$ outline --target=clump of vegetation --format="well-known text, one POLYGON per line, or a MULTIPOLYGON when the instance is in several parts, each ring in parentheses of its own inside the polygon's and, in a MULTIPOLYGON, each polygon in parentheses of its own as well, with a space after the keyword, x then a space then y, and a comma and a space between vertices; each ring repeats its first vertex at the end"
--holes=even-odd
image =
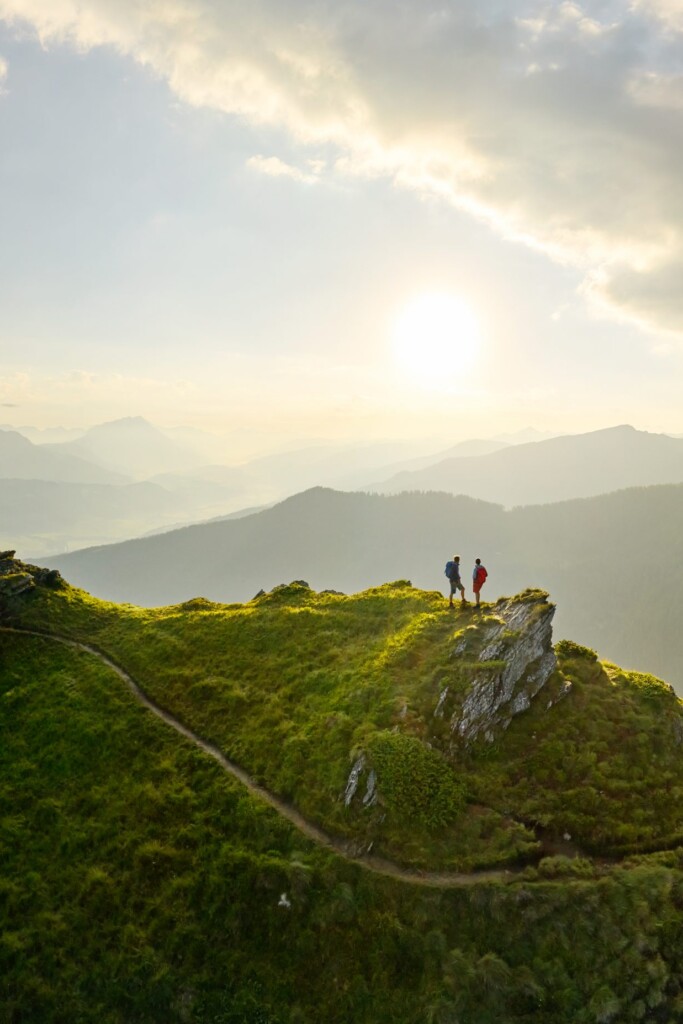
POLYGON ((499 598, 497 603, 514 599, 516 601, 526 603, 547 603, 549 596, 548 592, 539 588, 534 588, 530 587, 513 596, 515 598, 507 597, 503 597, 499 598))
POLYGON ((562 639, 555 644, 555 649, 557 654, 560 658, 567 659, 579 658, 589 661, 596 662, 598 658, 597 653, 591 649, 570 640, 562 639))
POLYGON ((464 806, 464 787, 456 779, 452 769, 440 754, 428 748, 414 737, 393 732, 384 731, 376 733, 369 744, 368 755, 377 775, 378 787, 383 804, 393 819, 411 829, 415 823, 433 831, 449 824, 461 813, 464 806))
POLYGON ((215 604, 206 598, 202 597, 196 597, 183 602, 180 606, 183 611, 201 611, 205 610, 209 611, 215 609, 215 604))

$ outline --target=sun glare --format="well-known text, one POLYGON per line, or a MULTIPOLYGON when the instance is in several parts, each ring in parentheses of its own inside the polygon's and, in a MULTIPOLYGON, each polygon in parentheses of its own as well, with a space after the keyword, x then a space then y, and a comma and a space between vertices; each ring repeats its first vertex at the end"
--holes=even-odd
POLYGON ((395 357, 402 369, 428 386, 449 389, 456 385, 460 376, 468 370, 477 357, 480 344, 480 330, 476 317, 470 308, 460 297, 450 294, 424 294, 412 300, 399 315, 393 329, 392 344, 395 357))

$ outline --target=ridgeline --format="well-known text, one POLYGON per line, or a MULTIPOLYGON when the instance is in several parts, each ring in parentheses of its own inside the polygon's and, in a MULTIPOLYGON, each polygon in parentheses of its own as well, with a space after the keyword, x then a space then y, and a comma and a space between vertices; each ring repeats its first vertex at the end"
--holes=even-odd
POLYGON ((533 590, 476 608, 447 609, 443 596, 399 581, 356 594, 315 593, 301 580, 241 604, 221 605, 199 598, 159 610, 109 604, 69 586, 58 573, 25 564, 0 553, 1 863, 0 1005, 8 1022, 338 1022, 671 1021, 683 1017, 683 705, 666 683, 646 674, 623 671, 569 640, 552 643, 553 606, 544 592, 533 590))

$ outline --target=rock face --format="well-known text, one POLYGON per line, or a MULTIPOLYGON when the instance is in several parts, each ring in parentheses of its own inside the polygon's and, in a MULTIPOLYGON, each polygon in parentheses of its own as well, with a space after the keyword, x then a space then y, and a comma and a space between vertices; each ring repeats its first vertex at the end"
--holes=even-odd
POLYGON ((62 582, 62 577, 58 571, 25 564, 15 558, 15 551, 2 551, 0 555, 0 618, 7 619, 11 613, 11 603, 13 599, 34 589, 37 584, 43 584, 49 586, 57 586, 62 582))
POLYGON ((348 807, 353 799, 357 791, 361 776, 365 768, 365 756, 361 755, 355 762, 351 769, 347 782, 344 795, 344 804, 348 807))
MULTIPOLYGON (((552 645, 552 619, 556 608, 547 602, 546 594, 502 600, 494 608, 495 622, 484 625, 483 643, 472 669, 472 678, 461 704, 451 713, 451 731, 468 743, 481 736, 490 742, 500 730, 506 729, 515 715, 529 708, 533 699, 548 681, 557 664, 552 645)), ((444 701, 441 697, 435 714, 443 714, 444 701)), ((462 640, 455 649, 460 656, 463 648, 462 640)))
MULTIPOLYGON (((552 642, 552 624, 555 608, 544 591, 534 590, 503 600, 468 618, 468 625, 456 635, 450 654, 450 666, 444 676, 432 714, 432 727, 425 721, 424 739, 428 746, 435 746, 448 758, 460 747, 480 740, 491 742, 507 728, 514 717, 528 709, 550 679, 557 665, 552 642)), ((376 776, 366 752, 359 752, 352 763, 342 798, 346 807, 369 808, 382 801, 376 776)), ((547 710, 571 693, 571 683, 557 679, 544 691, 542 707, 547 710)), ((394 731, 400 731, 407 709, 405 705, 398 713, 394 731)))

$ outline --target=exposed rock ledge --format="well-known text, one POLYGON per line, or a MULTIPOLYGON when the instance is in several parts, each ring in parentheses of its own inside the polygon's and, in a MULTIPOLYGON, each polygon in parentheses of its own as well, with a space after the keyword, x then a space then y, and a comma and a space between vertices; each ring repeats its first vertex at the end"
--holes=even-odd
POLYGON ((23 563, 15 557, 15 551, 0 551, 0 619, 5 619, 10 615, 12 600, 29 591, 33 590, 38 582, 50 586, 58 586, 62 581, 60 573, 56 570, 52 570, 23 563))
MULTIPOLYGON (((491 742, 498 731, 506 729, 514 716, 530 707, 532 700, 546 684, 556 667, 556 659, 552 645, 552 621, 556 607, 547 601, 547 596, 541 591, 499 601, 494 608, 495 622, 484 624, 483 645, 477 657, 471 682, 459 706, 450 714, 451 731, 468 742, 481 736, 491 742)), ((446 696, 442 693, 436 713, 442 712, 446 696)))

